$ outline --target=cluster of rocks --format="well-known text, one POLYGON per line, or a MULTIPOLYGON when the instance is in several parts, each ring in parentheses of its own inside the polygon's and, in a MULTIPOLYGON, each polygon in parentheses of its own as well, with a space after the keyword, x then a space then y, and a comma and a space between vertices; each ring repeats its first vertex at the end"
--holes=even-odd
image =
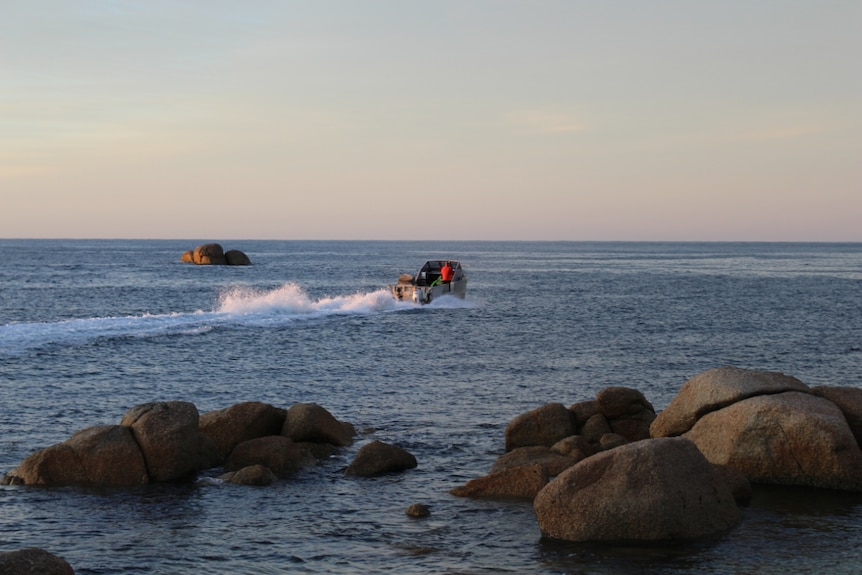
POLYGON ((242 266, 251 264, 249 257, 243 252, 239 250, 230 250, 225 252, 220 244, 216 243, 209 243, 197 246, 194 250, 189 250, 183 253, 181 257, 181 261, 187 263, 193 263, 199 265, 229 265, 242 266))
POLYGON ((475 479, 450 491, 453 495, 472 497, 533 499, 548 482, 550 477, 556 476, 577 463, 600 452, 632 442, 649 438, 650 423, 656 418, 655 410, 639 390, 623 387, 608 387, 599 392, 594 400, 580 402, 567 407, 560 403, 549 403, 514 418, 505 429, 505 453, 496 460, 487 476, 475 479))
POLYGON ((841 387, 809 387, 796 378, 773 372, 724 367, 703 372, 686 382, 666 409, 657 414, 639 391, 622 387, 605 388, 592 400, 567 407, 553 402, 514 418, 505 431, 506 453, 498 458, 487 475, 450 490, 453 495, 488 498, 519 498, 532 500, 541 531, 545 537, 575 541, 695 539, 733 528, 743 517, 739 506, 751 497, 751 483, 862 491, 862 389, 841 387))
MULTIPOLYGON (((752 496, 751 484, 791 485, 862 492, 862 389, 843 387, 809 387, 794 377, 774 372, 724 367, 700 373, 685 383, 667 407, 658 414, 640 391, 626 387, 603 388, 594 399, 570 406, 551 402, 514 418, 505 429, 505 453, 494 462, 488 474, 451 490, 452 495, 483 498, 514 498, 531 500, 543 536, 573 541, 691 540, 732 529, 742 518, 740 507, 752 496)), ((258 402, 247 402, 200 415, 193 404, 185 402, 155 402, 131 408, 117 425, 96 426, 80 431, 64 442, 35 452, 2 478, 3 484, 124 486, 189 479, 202 470, 223 466, 225 482, 264 486, 329 456, 352 443, 356 434, 352 424, 340 421, 316 403, 297 404, 285 409, 258 402)), ((416 468, 416 458, 401 448, 375 440, 361 447, 345 471, 347 475, 370 476, 416 468)), ((427 517, 428 507, 417 503, 406 510, 410 517, 427 517)))
MULTIPOLYGON (((334 454, 338 449, 352 444, 356 431, 350 423, 339 421, 323 407, 312 403, 295 404, 286 409, 259 402, 246 402, 201 415, 191 402, 174 401, 143 404, 129 410, 118 425, 94 426, 78 432, 64 442, 40 450, 25 458, 18 467, 3 476, 2 484, 57 486, 68 485, 97 486, 129 486, 160 482, 174 482, 192 479, 201 471, 223 466, 225 473, 221 478, 228 482, 262 486, 293 474, 302 468, 334 454)), ((361 447, 346 471, 347 475, 370 476, 409 469, 417 466, 415 458, 400 447, 375 441, 361 447)))
MULTIPOLYGON (((175 401, 143 404, 129 410, 118 425, 95 426, 79 431, 64 442, 34 452, 0 480, 3 485, 76 486, 131 486, 159 482, 175 482, 193 479, 201 471, 223 466, 224 472, 219 478, 227 483, 256 486, 268 485, 334 454, 341 448, 351 445, 356 434, 353 424, 337 420, 327 409, 312 403, 295 404, 286 409, 259 402, 246 402, 200 415, 192 403, 175 401)), ((379 441, 372 441, 360 447, 346 471, 346 475, 368 477, 404 471, 418 466, 415 457, 402 448, 379 441)), ((65 560, 38 547, 0 553, 0 573, 14 575, 73 575, 74 571, 65 560)), ((408 516, 427 517, 428 509, 418 504, 408 509, 408 516)))

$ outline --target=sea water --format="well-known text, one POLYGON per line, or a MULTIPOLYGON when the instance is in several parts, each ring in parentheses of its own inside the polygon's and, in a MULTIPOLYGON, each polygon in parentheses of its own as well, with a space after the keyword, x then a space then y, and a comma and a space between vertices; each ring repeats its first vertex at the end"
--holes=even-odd
POLYGON ((67 559, 79 575, 134 573, 182 574, 355 573, 858 573, 862 562, 862 498, 855 494, 759 488, 738 528, 697 544, 582 545, 542 540, 530 503, 482 501, 452 497, 448 490, 486 473, 504 448, 504 427, 514 416, 549 402, 573 403, 590 399, 607 385, 639 388, 659 411, 687 379, 707 369, 725 365, 785 372, 810 385, 862 386, 862 248, 861 244, 223 241, 223 245, 246 252, 254 264, 247 267, 196 266, 178 261, 195 241, 118 241, 0 240, 0 474, 10 470, 33 451, 62 441, 86 426, 117 423, 128 408, 151 401, 190 400, 202 413, 248 400, 282 406, 315 401, 360 430, 355 444, 317 466, 263 489, 222 484, 215 469, 189 484, 116 489, 0 487, 0 551, 39 546, 67 559), (470 277, 466 300, 442 298, 425 307, 393 300, 385 286, 429 259, 459 259, 470 277), (417 469, 367 480, 343 475, 358 448, 373 439, 398 444, 417 456, 417 469), (416 521, 404 513, 412 502, 429 505, 432 516, 416 521))

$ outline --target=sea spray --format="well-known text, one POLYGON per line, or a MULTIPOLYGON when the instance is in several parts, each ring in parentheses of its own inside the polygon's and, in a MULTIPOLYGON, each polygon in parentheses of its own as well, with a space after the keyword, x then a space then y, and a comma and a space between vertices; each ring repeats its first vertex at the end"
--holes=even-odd
MULTIPOLYGON (((0 355, 18 355, 27 351, 46 347, 83 345, 101 339, 199 335, 217 328, 283 326, 296 321, 339 315, 373 314, 420 308, 419 304, 396 301, 386 289, 312 299, 300 285, 289 282, 275 288, 267 290, 244 286, 235 286, 225 289, 219 296, 214 311, 176 312, 160 314, 73 319, 56 322, 19 323, 0 325, 0 355)), ((433 308, 460 307, 465 303, 457 298, 442 298, 434 303, 433 308)))

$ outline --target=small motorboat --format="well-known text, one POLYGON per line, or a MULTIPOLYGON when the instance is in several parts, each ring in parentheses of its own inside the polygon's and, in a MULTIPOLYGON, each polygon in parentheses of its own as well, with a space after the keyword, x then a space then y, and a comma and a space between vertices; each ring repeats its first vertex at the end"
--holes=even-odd
POLYGON ((408 273, 402 274, 398 279, 398 284, 389 286, 394 297, 398 300, 414 301, 422 304, 426 304, 442 296, 452 295, 462 299, 466 296, 467 278, 459 261, 451 260, 429 260, 423 265, 415 276, 408 273), (447 281, 443 279, 446 263, 451 269, 451 278, 447 281))

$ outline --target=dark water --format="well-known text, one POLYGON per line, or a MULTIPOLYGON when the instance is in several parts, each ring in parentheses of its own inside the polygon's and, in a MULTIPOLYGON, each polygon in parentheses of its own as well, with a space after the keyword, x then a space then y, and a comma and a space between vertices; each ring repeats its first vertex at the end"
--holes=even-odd
POLYGON ((65 557, 79 574, 306 573, 858 573, 862 562, 862 498, 856 495, 789 490, 759 490, 740 527, 714 540, 682 545, 574 545, 542 540, 530 504, 473 501, 450 496, 447 490, 485 473, 502 450, 504 427, 513 416, 553 400, 567 404, 591 398, 606 385, 640 388, 659 410, 667 404, 685 380, 705 369, 725 365, 782 371, 813 385, 862 385, 862 244, 831 244, 250 242, 224 242, 225 247, 244 250, 255 264, 249 268, 199 267, 179 263, 179 254, 201 242, 183 241, 0 241, 0 473, 10 470, 33 450, 62 441, 86 426, 118 422, 130 406, 157 400, 190 400, 202 412, 253 399, 285 407, 297 402, 317 402, 365 432, 355 445, 323 464, 265 489, 223 485, 205 475, 195 484, 111 490, 0 488, 0 551, 37 545, 65 557), (467 301, 443 301, 424 307, 395 303, 381 287, 430 258, 461 259, 470 277, 467 301), (401 445, 416 455, 420 467, 404 474, 372 479, 347 478, 342 472, 360 446, 373 438, 401 445), (431 506, 431 518, 413 521, 403 511, 416 501, 431 506))

